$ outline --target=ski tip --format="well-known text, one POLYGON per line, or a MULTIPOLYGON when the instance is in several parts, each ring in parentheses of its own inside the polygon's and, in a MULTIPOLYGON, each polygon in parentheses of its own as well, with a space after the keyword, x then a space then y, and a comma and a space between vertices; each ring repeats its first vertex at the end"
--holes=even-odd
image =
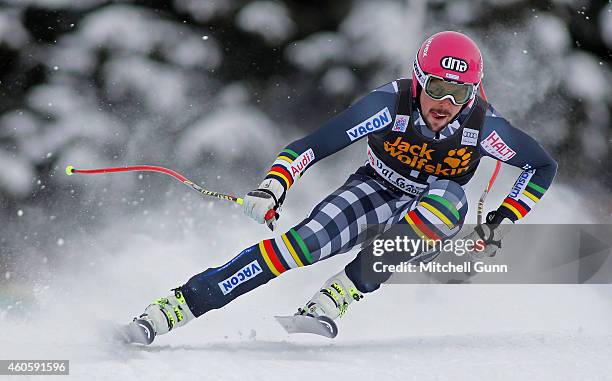
POLYGON ((334 338, 336 337, 338 333, 338 329, 336 323, 331 319, 325 316, 321 316, 316 319, 329 330, 329 338, 334 338))
POLYGON ((156 335, 153 327, 147 320, 141 319, 137 319, 130 324, 131 335, 134 343, 139 343, 145 345, 150 345, 153 341, 156 335))
POLYGON ((70 165, 68 165, 65 170, 66 174, 69 176, 73 174, 74 173, 73 170, 74 172, 74 167, 70 165))
POLYGON ((125 325, 114 325, 113 330, 113 335, 116 340, 125 344, 136 344, 149 345, 155 340, 155 331, 150 323, 143 319, 137 319, 130 323, 125 325))
POLYGON ((335 338, 339 332, 336 323, 331 319, 324 316, 318 317, 299 315, 293 315, 291 316, 274 316, 277 321, 285 330, 288 334, 304 333, 313 334, 329 338, 335 338))

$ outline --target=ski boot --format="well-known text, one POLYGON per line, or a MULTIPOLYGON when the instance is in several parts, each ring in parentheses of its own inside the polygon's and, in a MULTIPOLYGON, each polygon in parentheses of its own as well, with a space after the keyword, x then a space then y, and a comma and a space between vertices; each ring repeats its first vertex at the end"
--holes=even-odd
POLYGON ((361 300, 364 296, 356 287, 346 274, 344 270, 326 281, 323 286, 306 304, 304 308, 299 308, 297 313, 293 316, 280 316, 276 317, 277 321, 283 326, 288 333, 312 333, 331 338, 335 337, 338 333, 338 329, 334 320, 340 317, 344 316, 351 302, 361 300))
POLYGON ((120 336, 123 341, 129 343, 138 343, 146 345, 151 344, 156 336, 167 333, 174 328, 183 326, 194 319, 194 315, 189 308, 181 292, 176 288, 173 294, 167 297, 158 299, 148 306, 140 317, 136 318, 124 328, 120 336))
POLYGON ((304 308, 299 308, 297 315, 320 317, 324 316, 332 320, 344 316, 350 304, 354 301, 358 301, 362 299, 363 295, 356 287, 346 274, 344 270, 326 281, 323 286, 307 303, 304 308))

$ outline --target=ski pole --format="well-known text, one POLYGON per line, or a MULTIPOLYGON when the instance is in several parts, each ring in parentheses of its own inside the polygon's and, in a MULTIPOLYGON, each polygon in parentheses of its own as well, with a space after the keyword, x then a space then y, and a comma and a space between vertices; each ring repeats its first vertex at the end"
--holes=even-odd
MULTIPOLYGON (((484 207, 485 200, 496 179, 497 176, 501 168, 501 162, 496 160, 496 166, 478 202, 477 207, 477 225, 482 225, 482 218, 484 207)), ((480 94, 482 98, 486 101, 487 99, 486 95, 484 91, 484 86, 481 85, 479 89, 480 94)))
POLYGON ((477 207, 477 225, 482 225, 482 218, 484 207, 485 200, 496 179, 501 167, 501 162, 496 160, 496 166, 478 202, 477 207))
MULTIPOLYGON (((191 181, 179 173, 170 169, 158 166, 147 165, 143 165, 119 167, 115 167, 92 169, 77 169, 70 165, 66 167, 66 174, 70 176, 75 173, 82 174, 100 174, 107 173, 130 172, 154 172, 163 173, 172 177, 204 196, 216 197, 214 198, 230 201, 242 205, 244 201, 242 198, 217 192, 212 191, 205 189, 191 181)), ((270 209, 264 217, 269 228, 273 231, 273 227, 272 223, 275 217, 275 209, 270 209)))

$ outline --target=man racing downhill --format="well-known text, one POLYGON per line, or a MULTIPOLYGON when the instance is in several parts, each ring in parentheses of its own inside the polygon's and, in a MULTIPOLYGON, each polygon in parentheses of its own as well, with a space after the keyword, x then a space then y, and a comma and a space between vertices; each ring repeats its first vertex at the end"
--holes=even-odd
MULTIPOLYGON (((398 79, 379 87, 327 122, 315 132, 290 144, 280 152, 262 183, 244 198, 244 212, 260 223, 272 224, 276 218, 264 219, 270 209, 278 210, 285 198, 286 193, 311 165, 367 136, 367 162, 348 178, 345 184, 321 201, 307 218, 283 234, 257 243, 245 249, 224 265, 206 270, 194 276, 168 296, 154 301, 130 326, 147 334, 132 340, 150 344, 155 337, 181 326, 211 310, 220 308, 236 298, 266 283, 288 270, 313 264, 361 245, 370 238, 365 225, 377 225, 381 234, 394 225, 403 225, 414 239, 449 239, 459 232, 469 208, 463 187, 473 176, 482 157, 487 156, 524 170, 499 208, 489 213, 486 222, 477 232, 487 245, 485 250, 491 255, 499 248, 504 230, 498 227, 504 219, 514 222, 524 217, 542 197, 553 181, 558 165, 533 138, 515 128, 478 94, 483 74, 483 60, 477 45, 463 34, 446 30, 429 37, 419 49, 413 64, 412 79, 398 79)), ((363 280, 360 265, 363 251, 341 271, 330 278, 297 313, 302 315, 334 319, 343 314, 351 303, 378 289, 381 283, 363 280)), ((432 261, 435 253, 419 260, 432 261)))

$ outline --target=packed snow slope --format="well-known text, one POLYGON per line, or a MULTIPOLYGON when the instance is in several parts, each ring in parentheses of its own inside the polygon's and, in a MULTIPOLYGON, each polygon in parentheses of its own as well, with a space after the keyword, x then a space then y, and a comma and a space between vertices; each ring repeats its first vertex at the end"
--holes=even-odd
MULTIPOLYGON (((37 274, 32 280, 3 291, 4 304, 0 318, 0 359, 70 359, 70 380, 162 380, 185 379, 218 380, 303 380, 307 379, 386 380, 482 380, 538 379, 543 380, 612 380, 612 292, 608 286, 574 285, 388 285, 353 306, 339 323, 340 333, 335 340, 302 335, 287 335, 273 319, 274 315, 294 313, 327 278, 352 258, 353 252, 304 269, 292 271, 228 305, 225 309, 211 312, 183 328, 158 338, 151 347, 123 347, 105 341, 105 325, 109 322, 126 322, 141 312, 148 303, 207 267, 221 264, 249 244, 270 235, 265 228, 245 219, 237 207, 217 202, 201 201, 196 197, 171 203, 138 219, 119 218, 95 236, 66 238, 64 261, 37 274), (185 219, 178 222, 169 217, 167 211, 185 202, 190 203, 185 219)), ((360 164, 342 160, 314 168, 289 195, 280 227, 287 228, 301 219, 318 200, 343 180, 336 173, 348 173, 346 163, 360 164)), ((557 183, 524 223, 592 222, 578 196, 557 183)), ((495 208, 519 172, 505 168, 487 204, 495 208)), ((492 166, 488 161, 467 189, 472 203, 478 197, 492 166)), ((555 237, 549 237, 550 250, 555 250, 555 237)), ((530 255, 506 252, 502 255, 530 255)))

